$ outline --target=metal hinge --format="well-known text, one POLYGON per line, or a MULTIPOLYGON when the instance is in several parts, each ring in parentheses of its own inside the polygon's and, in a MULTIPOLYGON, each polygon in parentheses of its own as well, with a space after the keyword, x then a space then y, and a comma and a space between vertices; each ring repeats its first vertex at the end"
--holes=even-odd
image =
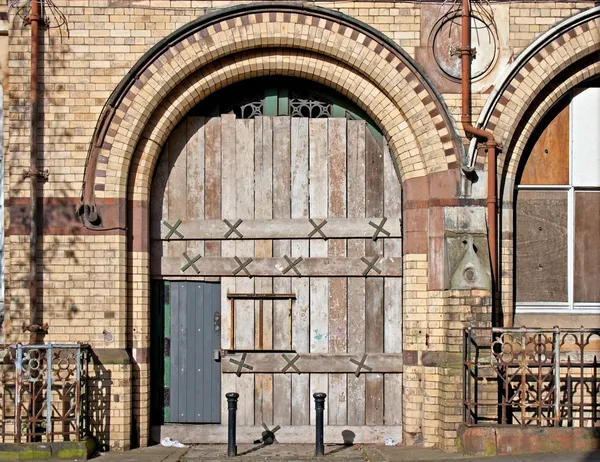
POLYGON ((164 304, 166 305, 170 305, 171 297, 171 292, 170 285, 168 282, 164 287, 164 304))

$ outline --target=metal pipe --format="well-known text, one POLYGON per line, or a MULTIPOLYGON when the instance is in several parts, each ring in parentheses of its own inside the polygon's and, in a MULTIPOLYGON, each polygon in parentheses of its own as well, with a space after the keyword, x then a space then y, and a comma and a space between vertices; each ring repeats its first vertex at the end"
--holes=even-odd
POLYGON ((461 122, 465 133, 485 140, 485 145, 488 155, 488 187, 487 200, 488 222, 488 239, 492 278, 492 292, 495 296, 497 284, 497 226, 496 211, 497 207, 496 188, 496 149, 498 145, 492 133, 473 126, 471 120, 471 87, 470 83, 471 69, 471 59, 475 52, 471 47, 471 29, 470 0, 462 0, 461 35, 461 45, 460 49, 461 59, 461 97, 462 101, 461 122))
POLYGON ((228 405, 228 438, 227 457, 234 457, 237 455, 236 434, 236 422, 237 402, 239 397, 239 393, 231 392, 226 394, 228 405))
POLYGON ((326 394, 324 393, 314 393, 313 395, 315 402, 316 417, 315 440, 315 457, 324 456, 324 413, 326 394))
MULTIPOLYGON (((38 117, 38 66, 39 44, 39 27, 41 19, 40 12, 40 0, 31 0, 31 9, 29 19, 31 26, 31 54, 30 97, 31 110, 30 121, 30 169, 28 173, 30 181, 30 262, 29 288, 30 308, 30 324, 35 326, 37 319, 37 267, 36 263, 37 249, 37 201, 38 179, 37 160, 38 156, 37 141, 38 135, 37 131, 38 117)), ((30 343, 38 343, 38 331, 33 329, 30 333, 30 343)))

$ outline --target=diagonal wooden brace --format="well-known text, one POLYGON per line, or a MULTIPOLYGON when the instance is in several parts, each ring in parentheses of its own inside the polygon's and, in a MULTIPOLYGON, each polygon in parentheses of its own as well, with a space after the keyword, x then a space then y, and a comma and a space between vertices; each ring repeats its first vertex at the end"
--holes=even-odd
POLYGON ((181 239, 185 238, 184 237, 183 234, 178 231, 177 228, 182 224, 182 220, 177 220, 177 221, 172 227, 167 221, 163 221, 163 225, 167 227, 169 231, 165 237, 165 240, 170 240, 172 235, 175 234, 181 239))
POLYGON ((250 365, 245 363, 246 357, 247 357, 247 353, 243 353, 240 361, 238 361, 232 358, 229 361, 229 362, 238 366, 236 373, 237 376, 240 377, 242 373, 242 369, 245 368, 251 371, 255 368, 254 367, 250 365))
POLYGON ((379 274, 382 272, 379 268, 375 266, 376 263, 380 257, 376 256, 370 261, 363 257, 361 259, 367 266, 363 272, 363 276, 367 276, 370 271, 373 270, 379 274))
POLYGON ((181 269, 182 272, 184 272, 191 267, 195 270, 197 274, 200 274, 200 271, 195 264, 195 263, 203 257, 199 254, 192 259, 188 256, 186 252, 185 252, 181 255, 184 257, 187 262, 181 269))
POLYGON ((242 239, 243 237, 242 233, 237 229, 239 226, 243 221, 244 220, 239 219, 232 225, 228 220, 224 219, 223 221, 229 228, 229 230, 225 233, 224 238, 228 239, 231 234, 234 233, 238 236, 238 238, 242 239))
POLYGON ((358 366, 355 372, 355 376, 358 377, 360 376, 361 370, 365 369, 368 373, 373 371, 373 369, 365 364, 366 361, 368 356, 367 354, 364 354, 360 362, 352 358, 351 357, 350 361, 358 366))
POLYGON ((311 223, 314 228, 308 235, 309 238, 311 238, 317 233, 319 233, 322 239, 327 240, 328 238, 322 230, 323 227, 327 224, 327 220, 323 220, 318 226, 314 221, 314 220, 309 218, 309 222, 311 223))
POLYGON ((251 274, 246 267, 254 260, 252 258, 248 258, 245 262, 241 263, 243 262, 236 256, 234 258, 238 265, 239 265, 238 268, 233 271, 234 276, 238 274, 239 272, 243 271, 246 275, 247 277, 252 278, 251 274))
POLYGON ((301 356, 298 354, 290 360, 285 354, 281 354, 282 357, 286 362, 287 363, 281 370, 282 373, 286 373, 291 367, 296 373, 300 374, 301 372, 297 366, 295 364, 301 356))
POLYGON ((301 277, 301 273, 300 272, 296 267, 303 259, 303 257, 298 257, 296 260, 292 261, 291 258, 286 255, 284 255, 285 260, 287 261, 288 265, 282 272, 282 274, 285 274, 291 270, 295 272, 297 276, 301 277))
POLYGON ((380 232, 388 237, 392 234, 383 228, 383 227, 387 220, 387 218, 383 216, 381 223, 378 225, 371 221, 369 221, 369 225, 373 226, 375 228, 375 232, 372 237, 372 240, 375 241, 378 239, 379 235, 380 232))

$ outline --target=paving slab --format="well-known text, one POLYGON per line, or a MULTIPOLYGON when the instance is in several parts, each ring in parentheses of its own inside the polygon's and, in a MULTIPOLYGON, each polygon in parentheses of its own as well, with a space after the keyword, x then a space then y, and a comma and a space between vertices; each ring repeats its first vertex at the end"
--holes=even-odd
MULTIPOLYGON (((272 444, 270 445, 238 445, 238 448, 236 460, 252 462, 265 461, 276 461, 295 462, 315 460, 336 460, 352 462, 364 462, 365 458, 360 446, 326 445, 324 458, 314 456, 314 445, 300 444, 272 444)), ((232 461, 232 459, 226 457, 227 445, 203 445, 191 448, 189 452, 181 460, 187 462, 204 461, 232 461)))

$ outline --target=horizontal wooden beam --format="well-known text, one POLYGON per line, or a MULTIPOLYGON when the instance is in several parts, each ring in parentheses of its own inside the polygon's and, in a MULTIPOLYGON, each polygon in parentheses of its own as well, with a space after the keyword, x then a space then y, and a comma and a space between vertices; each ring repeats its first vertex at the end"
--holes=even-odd
POLYGON ((401 217, 374 217, 372 218, 328 218, 300 219, 239 220, 235 219, 225 220, 163 220, 160 226, 151 226, 151 239, 156 240, 230 240, 298 239, 361 238, 379 239, 384 238, 401 238, 401 217))
MULTIPOLYGON (((386 438, 391 438, 400 444, 402 440, 402 426, 351 426, 343 425, 339 426, 327 425, 324 428, 324 443, 329 444, 342 444, 351 442, 344 440, 352 438, 353 444, 383 444, 386 438)), ((225 422, 223 425, 192 425, 168 424, 152 428, 152 437, 156 442, 166 437, 188 444, 200 443, 205 444, 223 444, 227 442, 227 426, 225 422)), ((314 444, 315 432, 315 427, 306 425, 290 426, 283 425, 275 434, 278 443, 314 444)), ((252 444, 261 437, 264 428, 260 425, 250 426, 238 425, 236 429, 237 443, 242 444, 252 444)), ((260 457, 260 451, 253 453, 260 457)), ((223 457, 225 454, 225 448, 223 448, 223 457)), ((224 393, 232 390, 223 390, 224 393)), ((274 425, 279 423, 274 421, 274 425)))
POLYGON ((228 293, 226 298, 237 300, 237 299, 246 300, 275 300, 296 299, 296 294, 292 294, 270 293, 228 293))
POLYGON ((278 276, 305 277, 384 277, 400 277, 402 273, 402 257, 378 257, 346 258, 341 257, 323 258, 301 258, 297 257, 279 258, 263 258, 241 257, 226 258, 216 257, 196 258, 199 256, 185 254, 180 257, 157 257, 152 259, 151 272, 153 276, 213 276, 220 277, 243 276, 250 277, 261 276, 274 277, 278 276))
POLYGON ((226 373, 246 374, 251 373, 347 373, 357 375, 368 373, 401 373, 403 369, 402 353, 376 353, 363 355, 343 354, 303 354, 275 352, 263 352, 261 353, 246 353, 226 354, 221 359, 221 372, 226 373))

